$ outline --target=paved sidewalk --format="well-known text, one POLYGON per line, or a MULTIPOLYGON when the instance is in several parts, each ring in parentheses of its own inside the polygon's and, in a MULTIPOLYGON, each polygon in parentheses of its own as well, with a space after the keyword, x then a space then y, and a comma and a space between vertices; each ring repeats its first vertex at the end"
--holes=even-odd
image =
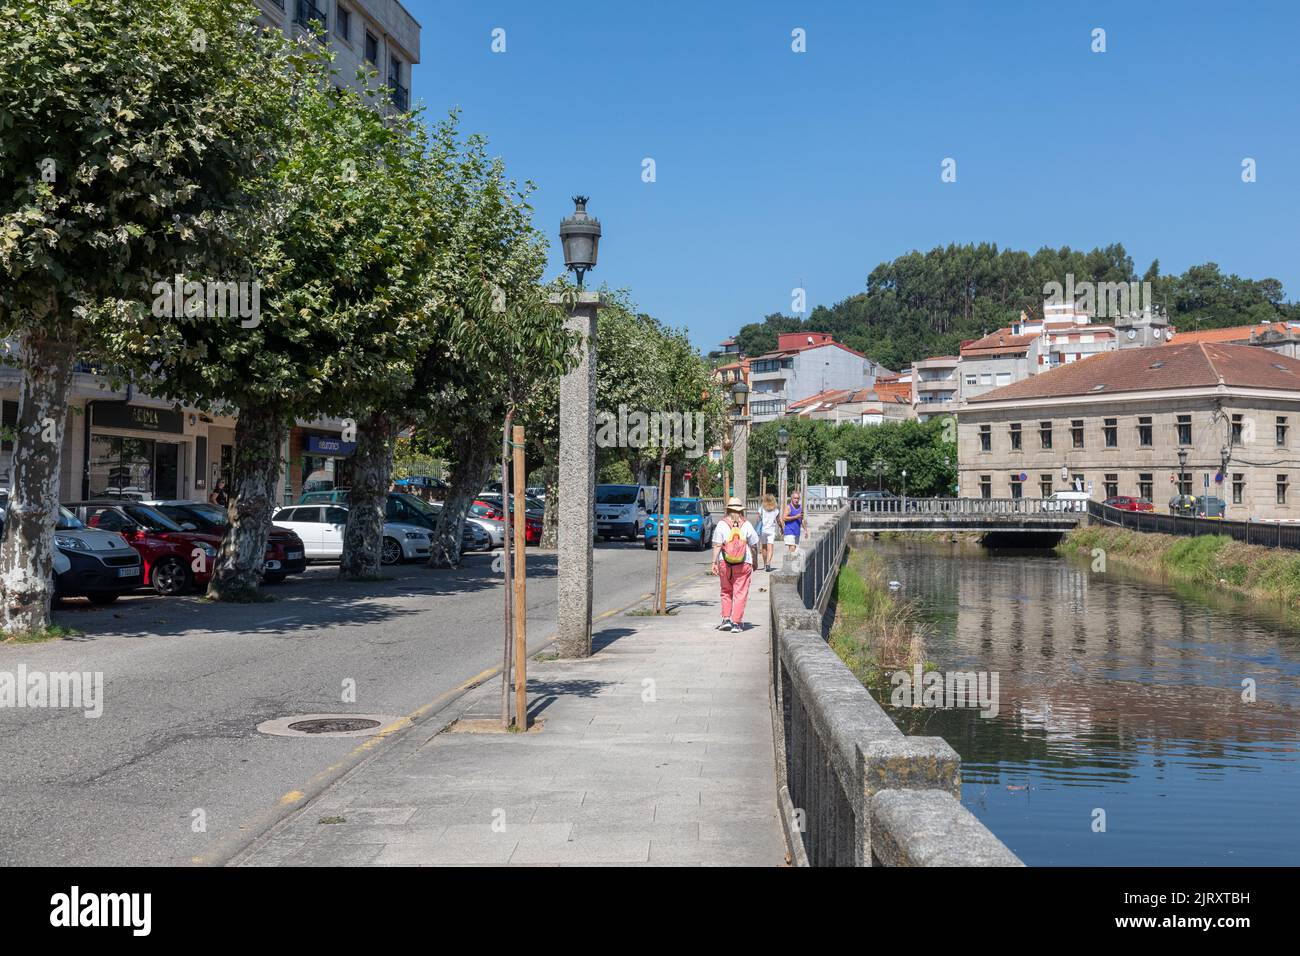
MULTIPOLYGON (((529 661, 530 711, 543 727, 527 734, 444 732, 428 739, 420 727, 325 792, 236 860, 243 865, 784 865, 786 849, 777 807, 771 716, 768 702, 769 648, 767 574, 757 570, 746 614, 750 629, 738 634, 718 632, 717 579, 703 574, 670 591, 671 617, 620 614, 596 624, 594 656, 585 661, 529 661)), ((471 697, 460 725, 499 714, 500 681, 494 679, 471 697)))

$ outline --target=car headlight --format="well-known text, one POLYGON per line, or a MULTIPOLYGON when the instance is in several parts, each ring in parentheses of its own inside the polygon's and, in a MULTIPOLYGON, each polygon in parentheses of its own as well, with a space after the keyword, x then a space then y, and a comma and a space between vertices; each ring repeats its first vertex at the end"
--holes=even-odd
POLYGON ((85 543, 77 538, 56 535, 54 540, 57 547, 73 550, 89 550, 85 543))
POLYGON ((404 533, 407 540, 418 540, 428 538, 426 533, 409 531, 404 533))

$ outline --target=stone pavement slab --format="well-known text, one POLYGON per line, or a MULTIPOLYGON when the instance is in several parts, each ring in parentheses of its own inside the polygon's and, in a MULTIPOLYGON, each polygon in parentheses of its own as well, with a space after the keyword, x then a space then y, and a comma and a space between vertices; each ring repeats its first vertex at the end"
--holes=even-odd
MULTIPOLYGON (((718 632, 717 579, 703 574, 678 586, 669 598, 677 613, 661 617, 630 612, 596 625, 593 657, 580 661, 534 660, 528 666, 529 709, 543 729, 521 735, 444 731, 428 739, 400 740, 276 827, 236 861, 242 865, 786 865, 786 849, 777 803, 771 718, 768 701, 769 645, 767 574, 756 571, 743 633, 718 632)), ((468 698, 461 720, 491 719, 499 716, 500 684, 493 680, 468 698)))

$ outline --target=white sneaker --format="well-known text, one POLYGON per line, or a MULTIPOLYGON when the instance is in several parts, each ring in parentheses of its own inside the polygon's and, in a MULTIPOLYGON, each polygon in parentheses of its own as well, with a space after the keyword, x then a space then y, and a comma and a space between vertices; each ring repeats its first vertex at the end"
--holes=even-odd
POLYGON ((728 631, 732 629, 734 625, 729 619, 723 619, 716 629, 720 631, 728 631))
POLYGON ((743 622, 733 622, 730 628, 731 632, 736 633, 742 632, 745 630, 745 626, 743 622))

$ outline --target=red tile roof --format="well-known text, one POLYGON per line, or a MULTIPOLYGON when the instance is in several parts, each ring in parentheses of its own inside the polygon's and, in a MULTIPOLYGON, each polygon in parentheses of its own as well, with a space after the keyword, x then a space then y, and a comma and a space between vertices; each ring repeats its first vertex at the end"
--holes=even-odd
POLYGON ((1300 361, 1257 346, 1176 342, 1161 348, 1139 348, 1100 353, 968 399, 969 404, 988 402, 1205 387, 1221 384, 1233 387, 1295 391, 1300 399, 1300 361))
POLYGON ((960 349, 961 356, 976 358, 983 356, 1006 354, 1022 354, 1038 338, 1040 333, 1013 335, 1009 326, 981 338, 962 345, 960 349))
POLYGON ((1293 333, 1298 330, 1289 328, 1287 324, 1282 322, 1274 322, 1255 325, 1238 326, 1200 331, 1176 332, 1173 338, 1166 345, 1189 343, 1221 343, 1246 342, 1250 340, 1252 333, 1259 335, 1271 330, 1282 334, 1293 333))

